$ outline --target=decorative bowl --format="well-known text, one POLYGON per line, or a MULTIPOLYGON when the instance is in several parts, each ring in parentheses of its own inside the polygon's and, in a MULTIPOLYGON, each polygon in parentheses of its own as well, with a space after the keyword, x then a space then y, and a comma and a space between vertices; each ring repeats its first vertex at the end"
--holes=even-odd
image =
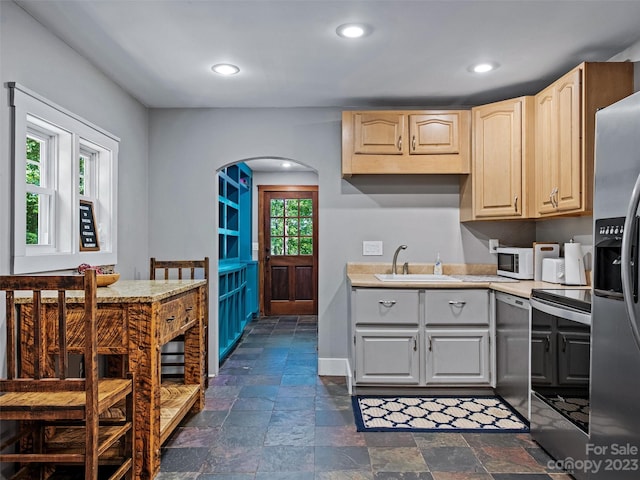
POLYGON ((110 285, 114 283, 119 280, 121 274, 117 273, 112 273, 114 274, 97 274, 96 276, 97 282, 97 286, 100 287, 105 287, 110 285))

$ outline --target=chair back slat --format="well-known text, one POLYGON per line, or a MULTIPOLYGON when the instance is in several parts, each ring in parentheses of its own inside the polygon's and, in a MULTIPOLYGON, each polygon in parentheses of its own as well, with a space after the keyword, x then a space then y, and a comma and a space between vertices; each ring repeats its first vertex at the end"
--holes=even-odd
POLYGON ((66 333, 66 300, 64 291, 60 290, 58 293, 58 341, 59 355, 58 359, 59 371, 59 375, 61 379, 65 379, 68 374, 67 350, 66 333))
POLYGON ((14 379, 17 374, 17 366, 15 350, 17 339, 16 340, 15 318, 14 295, 13 291, 8 291, 6 294, 6 315, 7 319, 6 323, 7 333, 6 343, 7 353, 7 375, 10 380, 14 379))
POLYGON ((41 310, 41 290, 33 290, 33 308, 34 336, 34 345, 35 349, 34 362, 34 370, 33 374, 35 379, 39 379, 42 378, 43 368, 47 363, 45 358, 46 350, 46 342, 45 333, 42 327, 41 310))
POLYGON ((154 280, 158 278, 157 274, 157 270, 162 270, 162 277, 166 280, 172 279, 172 274, 179 280, 184 278, 188 278, 192 280, 196 279, 196 274, 200 269, 202 272, 202 278, 208 280, 209 276, 209 258, 205 256, 204 260, 158 260, 154 257, 150 258, 150 279, 154 280))

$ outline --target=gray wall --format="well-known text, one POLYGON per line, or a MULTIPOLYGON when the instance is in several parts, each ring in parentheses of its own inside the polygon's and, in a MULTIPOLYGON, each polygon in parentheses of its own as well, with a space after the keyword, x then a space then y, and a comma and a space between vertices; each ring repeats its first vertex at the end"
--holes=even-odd
MULTIPOLYGON (((0 110, 0 274, 10 274, 12 229, 11 124, 11 111, 9 107, 9 90, 6 86, 7 82, 17 82, 70 111, 120 137, 118 180, 118 270, 124 278, 133 278, 139 271, 148 269, 148 180, 148 110, 99 70, 54 36, 13 2, 0 0, 0 74, 2 97, 0 110)), ((0 302, 0 353, 6 349, 6 334, 4 302, 0 302)), ((4 355, 0 355, 0 374, 4 375, 6 368, 4 355)), ((7 429, 2 432, 3 438, 11 433, 7 429)), ((0 474, 1 479, 8 473, 3 470, 0 474)))
MULTIPOLYGON (((16 81, 55 103, 120 137, 118 180, 118 270, 124 278, 132 278, 141 270, 148 271, 148 179, 148 110, 99 70, 54 36, 13 2, 0 1, 0 76, 2 84, 2 101, 0 105, 0 215, 0 274, 10 273, 12 225, 11 130, 11 115, 7 82, 16 81)), ((5 338, 4 313, 0 312, 0 351, 4 351, 5 338)), ((3 357, 0 361, 0 372, 5 370, 3 357)), ((0 310, 4 309, 4 302, 0 302, 0 310)))
POLYGON ((1 1, 0 6, 1 24, 0 41, 1 72, 3 101, 0 106, 2 143, 0 173, 2 200, 0 210, 0 271, 8 272, 10 257, 9 243, 11 208, 9 169, 11 162, 9 138, 11 130, 7 82, 14 81, 19 83, 72 112, 107 130, 120 138, 118 173, 118 269, 124 278, 132 278, 140 269, 148 276, 148 225, 146 220, 148 209, 148 110, 102 72, 49 32, 13 2, 1 1))
MULTIPOLYGON (((390 261, 395 247, 403 242, 410 247, 402 253, 402 262, 433 262, 438 251, 444 263, 493 263, 495 259, 488 251, 488 238, 509 238, 513 244, 528 244, 535 238, 534 222, 480 224, 468 226, 459 224, 459 189, 457 176, 355 177, 349 181, 341 179, 341 113, 339 109, 152 109, 150 116, 150 254, 160 256, 209 256, 217 259, 216 211, 217 185, 215 174, 218 169, 230 163, 256 157, 285 157, 316 169, 319 188, 319 353, 322 360, 347 358, 347 289, 345 275, 346 263, 356 261, 390 261), (362 240, 383 240, 385 254, 381 257, 362 257, 362 240)), ((212 301, 210 318, 217 318, 217 305, 212 301)), ((216 351, 216 338, 211 338, 210 351, 216 351)), ((217 286, 215 280, 211 298, 217 298, 217 286)), ((212 277, 217 278, 217 265, 213 265, 212 277)))

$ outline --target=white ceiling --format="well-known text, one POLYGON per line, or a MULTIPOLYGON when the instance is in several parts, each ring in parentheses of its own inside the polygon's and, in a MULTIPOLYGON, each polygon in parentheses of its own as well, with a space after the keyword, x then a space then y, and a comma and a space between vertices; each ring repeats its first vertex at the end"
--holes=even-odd
POLYGON ((640 39, 640 1, 555 0, 541 1, 517 0, 490 1, 380 0, 357 1, 341 0, 17 0, 19 5, 148 107, 302 107, 469 106, 535 92, 582 61, 605 61, 640 39), (358 41, 339 38, 334 31, 339 24, 358 21, 370 24, 374 32, 358 41), (483 59, 500 63, 500 69, 483 76, 469 73, 467 66, 483 59), (214 76, 209 67, 222 61, 238 64, 242 72, 232 77, 214 76))

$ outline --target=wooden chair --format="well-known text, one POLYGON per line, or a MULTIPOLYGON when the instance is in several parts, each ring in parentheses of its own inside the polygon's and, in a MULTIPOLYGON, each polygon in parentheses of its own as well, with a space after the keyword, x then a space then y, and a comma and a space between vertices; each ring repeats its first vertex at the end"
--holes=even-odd
MULTIPOLYGON (((202 278, 206 280, 205 296, 208 296, 209 286, 209 257, 206 257, 202 260, 158 260, 154 257, 150 257, 150 280, 162 279, 166 280, 171 279, 191 279, 202 278)), ((162 372, 165 377, 180 377, 184 375, 184 360, 175 360, 175 356, 184 358, 184 338, 181 336, 166 345, 161 354, 162 359, 161 362, 162 372)), ((207 345, 205 343, 205 388, 208 387, 208 358, 209 358, 207 345)), ((204 334, 204 338, 208 340, 208 312, 206 308, 203 316, 204 334)), ((205 305, 209 305, 205 297, 205 305)))
POLYGON ((15 478, 45 478, 55 467, 83 469, 85 480, 96 480, 106 472, 109 479, 133 479, 135 473, 134 436, 134 399, 135 389, 133 375, 129 374, 124 378, 99 378, 98 369, 96 313, 97 308, 96 273, 88 270, 85 275, 47 276, 0 276, 0 291, 6 292, 7 364, 7 379, 0 379, 0 420, 4 431, 14 430, 10 438, 3 437, 0 447, 0 463, 12 462, 17 464, 15 478), (68 344, 78 345, 84 361, 84 376, 70 372, 70 348, 68 344), (32 360, 25 361, 20 352, 27 347, 32 360), (70 299, 84 294, 84 302, 70 299), (13 428, 7 425, 8 420, 15 422, 13 428), (114 419, 113 408, 120 413, 114 419), (44 314, 44 304, 50 313, 44 314))

